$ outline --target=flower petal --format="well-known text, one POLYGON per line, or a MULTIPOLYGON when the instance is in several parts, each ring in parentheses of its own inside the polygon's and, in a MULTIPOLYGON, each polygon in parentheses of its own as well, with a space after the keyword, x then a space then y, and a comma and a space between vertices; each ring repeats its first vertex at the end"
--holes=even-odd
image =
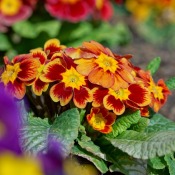
POLYGON ((44 64, 46 62, 47 58, 47 56, 45 52, 41 50, 37 49, 36 49, 32 51, 31 51, 33 58, 38 58, 41 64, 44 64))
POLYGON ((64 83, 59 83, 51 87, 50 91, 50 95, 53 101, 56 102, 60 101, 61 106, 64 106, 68 104, 72 98, 73 96, 72 88, 65 88, 64 83))
POLYGON ((108 125, 107 125, 103 128, 105 129, 100 130, 101 133, 107 134, 111 132, 112 130, 112 126, 108 125))
POLYGON ((63 77, 60 74, 64 72, 65 70, 65 69, 61 64, 59 59, 54 59, 54 60, 50 62, 47 64, 46 65, 43 70, 43 74, 40 77, 41 80, 45 82, 52 82, 58 80, 59 80, 63 77))
POLYGON ((19 72, 17 76, 18 76, 18 78, 22 81, 29 81, 35 78, 38 72, 37 68, 38 69, 40 65, 40 64, 39 60, 33 58, 29 58, 29 59, 24 60, 20 63, 20 67, 21 71, 19 72))
POLYGON ((45 92, 48 88, 49 84, 44 82, 39 79, 36 79, 32 86, 32 89, 36 96, 37 95, 39 96, 43 93, 41 92, 45 92))
POLYGON ((6 88, 8 92, 9 93, 14 97, 18 99, 22 99, 24 96, 26 92, 26 88, 24 84, 24 82, 23 84, 20 80, 16 79, 13 84, 10 82, 7 84, 6 88))
POLYGON ((89 75, 88 78, 91 83, 95 84, 100 85, 105 88, 111 88, 109 87, 113 86, 114 82, 114 75, 111 73, 107 71, 108 72, 104 72, 104 70, 100 68, 95 68, 97 69, 92 70, 89 75))
POLYGON ((87 102, 91 102, 92 100, 92 95, 91 91, 87 88, 85 87, 81 87, 80 90, 74 89, 74 95, 73 100, 76 107, 81 108, 85 108, 87 103, 87 102))
POLYGON ((149 93, 148 89, 145 88, 140 85, 136 84, 133 84, 129 86, 128 89, 131 93, 129 96, 129 100, 130 100, 140 106, 145 106, 150 104, 151 100, 150 91, 149 93))
POLYGON ((116 115, 120 115, 124 113, 125 109, 125 104, 124 106, 123 102, 118 99, 117 100, 114 96, 110 95, 108 95, 104 97, 103 104, 104 102, 104 107, 109 110, 113 110, 113 111, 116 115))

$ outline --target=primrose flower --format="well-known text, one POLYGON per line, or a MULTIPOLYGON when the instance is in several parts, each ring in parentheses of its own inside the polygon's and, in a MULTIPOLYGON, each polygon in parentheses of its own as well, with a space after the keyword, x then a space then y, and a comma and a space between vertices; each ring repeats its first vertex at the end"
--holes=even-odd
POLYGON ((22 54, 24 55, 19 55, 13 58, 14 59, 10 62, 6 56, 4 60, 5 62, 5 66, 4 70, 0 76, 0 83, 1 81, 4 85, 6 89, 10 94, 18 99, 22 99, 24 96, 26 91, 26 87, 25 84, 35 78, 38 72, 38 69, 40 65, 39 60, 37 59, 32 58, 31 54, 22 54))
POLYGON ((96 4, 95 8, 96 7, 94 11, 94 18, 98 19, 107 20, 108 20, 112 17, 113 13, 113 8, 112 3, 108 0, 96 0, 96 4))
POLYGON ((112 110, 116 115, 120 115, 124 113, 127 107, 130 107, 130 109, 139 109, 145 107, 149 105, 151 101, 151 98, 149 90, 138 84, 132 84, 127 87, 129 88, 121 88, 118 90, 110 89, 112 88, 106 89, 94 88, 93 91, 93 101, 92 105, 95 107, 100 107, 98 106, 104 105, 105 108, 109 110, 112 110))
POLYGON ((72 98, 75 105, 79 108, 85 108, 87 102, 91 102, 92 101, 92 97, 90 89, 87 86, 86 77, 77 72, 75 68, 75 65, 70 57, 63 55, 63 59, 66 60, 65 62, 67 66, 68 67, 64 67, 62 64, 63 61, 61 61, 58 58, 51 61, 47 64, 43 70, 43 75, 41 76, 41 80, 45 82, 53 82, 58 81, 58 83, 57 83, 51 87, 50 91, 50 95, 53 101, 56 102, 60 101, 61 106, 64 106, 68 104, 72 98))
POLYGON ((16 22, 22 20, 27 19, 32 13, 34 8, 37 1, 38 0, 33 0, 29 1, 25 0, 0 0, 0 15, 1 23, 5 25, 6 26, 10 26, 16 22))
POLYGON ((102 107, 100 108, 92 108, 90 114, 89 113, 86 117, 89 124, 90 125, 91 125, 93 129, 105 134, 110 133, 112 130, 112 126, 114 123, 116 119, 116 115, 114 113, 110 112, 106 109, 102 107))
POLYGON ((128 87, 128 83, 133 83, 134 81, 134 76, 132 75, 133 69, 131 65, 127 59, 123 57, 123 58, 118 59, 109 49, 104 47, 100 44, 94 41, 90 41, 92 42, 84 42, 82 48, 78 48, 76 52, 76 50, 72 51, 67 50, 67 54, 71 56, 72 54, 77 56, 79 52, 79 58, 75 58, 75 61, 74 61, 77 65, 76 69, 79 73, 83 75, 88 76, 88 79, 91 83, 99 85, 105 88, 112 88, 116 90, 122 87, 122 88, 126 88, 128 87), (78 52, 77 54, 75 53, 78 52))
POLYGON ((45 6, 48 12, 53 16, 60 19, 66 20, 72 22, 77 22, 86 19, 92 11, 95 5, 95 0, 85 0, 87 1, 81 0, 54 0, 56 1, 50 0, 46 0, 46 4, 45 6))
POLYGON ((149 90, 151 94, 151 100, 150 107, 152 107, 155 112, 158 112, 162 106, 166 103, 168 95, 172 94, 171 93, 170 91, 163 80, 162 79, 158 80, 157 85, 154 81, 150 74, 150 72, 146 72, 142 70, 141 70, 139 71, 138 72, 139 76, 142 78, 145 85, 149 90))

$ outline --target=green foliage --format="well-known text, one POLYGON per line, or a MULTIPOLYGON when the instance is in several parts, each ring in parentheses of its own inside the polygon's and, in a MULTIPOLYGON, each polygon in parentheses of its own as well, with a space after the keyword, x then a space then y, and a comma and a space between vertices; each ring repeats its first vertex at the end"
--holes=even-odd
POLYGON ((170 78, 165 82, 169 89, 171 90, 175 90, 175 77, 172 77, 170 78))
POLYGON ((141 117, 140 115, 140 111, 138 111, 131 113, 127 113, 123 115, 119 118, 116 121, 113 126, 113 131, 109 134, 108 135, 109 137, 113 137, 114 138, 120 134, 125 131, 129 128, 131 127, 131 125, 138 123, 141 117))
POLYGON ((150 62, 147 66, 146 69, 150 71, 153 76, 159 68, 161 62, 161 58, 159 57, 157 57, 155 58, 151 61, 150 62))
POLYGON ((158 156, 162 156, 170 153, 174 151, 175 151, 175 131, 164 131, 154 132, 146 134, 147 133, 142 133, 130 130, 124 132, 114 139, 108 138, 107 138, 111 143, 113 146, 118 148, 124 152, 135 158, 142 159, 147 159, 152 158, 158 156))
POLYGON ((4 34, 0 33, 0 51, 4 51, 10 49, 11 47, 11 45, 9 41, 7 36, 4 34))
POLYGON ((155 157, 149 160, 149 162, 150 166, 154 169, 159 169, 157 170, 162 169, 163 169, 167 166, 166 165, 162 157, 155 157))
POLYGON ((168 154, 170 155, 165 155, 165 157, 164 158, 167 164, 169 171, 170 175, 174 175, 175 173, 175 161, 174 154, 168 154))
POLYGON ((79 146, 74 146, 72 149, 72 154, 82 157, 88 160, 94 164, 101 173, 106 173, 108 170, 107 166, 104 161, 100 158, 87 151, 84 149, 83 149, 79 146))
POLYGON ((59 21, 55 20, 50 20, 52 21, 47 21, 43 22, 33 23, 29 21, 22 21, 15 23, 12 27, 15 32, 22 37, 27 38, 36 38, 41 32, 45 32, 51 37, 56 37, 58 33, 61 26, 61 23, 59 21))

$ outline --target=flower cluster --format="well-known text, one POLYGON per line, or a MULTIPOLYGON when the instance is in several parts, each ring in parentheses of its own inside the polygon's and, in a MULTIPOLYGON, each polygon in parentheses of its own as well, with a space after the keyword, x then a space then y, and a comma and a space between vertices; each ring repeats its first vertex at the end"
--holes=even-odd
POLYGON ((175 1, 173 0, 161 0, 163 1, 153 0, 146 1, 144 0, 138 0, 134 1, 130 0, 126 0, 125 4, 127 9, 128 9, 136 19, 140 21, 144 21, 148 19, 151 15, 154 16, 155 19, 158 23, 163 20, 164 22, 169 23, 174 23, 175 21, 174 19, 175 15, 175 1))
POLYGON ((149 116, 149 110, 150 106, 156 113, 164 105, 170 92, 163 80, 159 80, 158 83, 155 83, 149 71, 145 71, 138 67, 134 66, 131 62, 131 55, 126 55, 122 56, 112 52, 111 50, 96 42, 95 41, 85 42, 81 46, 76 48, 63 46, 57 39, 50 39, 45 44, 43 49, 39 48, 31 50, 31 53, 16 56, 10 62, 6 56, 4 59, 5 65, 0 76, 0 82, 4 85, 6 90, 13 96, 18 99, 22 99, 30 90, 37 96, 49 95, 52 102, 57 104, 57 108, 67 108, 71 106, 74 106, 80 109, 86 109, 87 116, 86 117, 89 124, 93 129, 103 133, 110 133, 112 130, 112 125, 119 115, 120 116, 127 110, 133 111, 140 110, 141 115, 146 117, 149 116))
POLYGON ((63 159, 60 150, 60 145, 50 137, 46 153, 38 153, 37 157, 25 154, 24 154, 22 149, 20 143, 19 131, 21 127, 21 123, 20 122, 22 117, 18 109, 18 107, 14 99, 6 93, 1 84, 0 89, 0 112, 1 110, 0 119, 0 174, 3 175, 11 175, 9 174, 18 175, 54 175, 55 173, 59 175, 63 175, 63 167, 62 169, 63 159))
MULTIPOLYGON (((107 20, 111 18, 113 13, 113 9, 112 2, 109 0, 86 0, 88 1, 80 0, 45 0, 43 5, 43 1, 42 4, 45 11, 52 16, 60 20, 66 20, 72 22, 77 22, 88 19, 90 16, 96 19, 98 19, 107 20)), ((37 0, 29 0, 31 1, 23 0, 0 0, 0 29, 1 31, 5 30, 6 27, 10 26, 19 21, 27 19, 33 14, 34 10, 39 11, 38 5, 39 6, 40 6, 39 2, 41 1, 37 0)))

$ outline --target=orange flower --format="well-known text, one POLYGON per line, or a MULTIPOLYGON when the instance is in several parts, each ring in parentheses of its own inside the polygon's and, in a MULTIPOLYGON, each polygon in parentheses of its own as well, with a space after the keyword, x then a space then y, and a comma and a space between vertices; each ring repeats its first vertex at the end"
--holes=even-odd
POLYGON ((102 105, 104 105, 105 108, 109 110, 113 110, 113 111, 116 115, 120 115, 124 113, 127 106, 128 107, 131 109, 141 109, 149 105, 150 103, 151 98, 148 89, 147 89, 140 85, 136 84, 132 84, 127 88, 120 88, 119 90, 115 90, 110 88, 108 90, 106 89, 93 88, 93 101, 92 105, 96 107, 98 107, 102 105))
POLYGON ((71 58, 64 55, 64 57, 67 67, 64 67, 62 64, 64 61, 57 58, 48 63, 43 70, 43 75, 41 76, 41 80, 45 82, 51 82, 58 81, 58 83, 52 86, 50 90, 50 95, 53 101, 56 102, 60 101, 61 106, 65 106, 66 105, 70 102, 72 98, 75 105, 79 108, 85 108, 87 102, 91 102, 92 101, 92 97, 90 89, 86 86, 86 77, 77 72, 75 68, 74 67, 73 61, 71 58))
POLYGON ((77 55, 75 50, 68 51, 66 52, 70 55, 77 56, 79 55, 81 57, 75 59, 75 63, 77 64, 76 70, 81 74, 87 76, 89 81, 94 84, 100 85, 105 88, 112 88, 116 90, 120 88, 120 87, 124 88, 128 87, 128 83, 132 83, 134 82, 134 78, 132 74, 131 73, 133 70, 132 66, 126 58, 122 58, 118 59, 109 49, 104 47, 100 44, 94 41, 90 41, 92 42, 84 42, 83 47, 77 49, 77 55))
POLYGON ((149 90, 151 94, 151 100, 150 107, 152 107, 155 112, 158 112, 163 105, 164 105, 167 100, 168 95, 172 94, 171 93, 170 91, 162 79, 158 80, 157 85, 154 81, 149 72, 146 72, 142 70, 140 70, 139 72, 138 70, 138 75, 142 78, 145 85, 149 90))
POLYGON ((112 130, 112 126, 114 123, 116 119, 116 115, 114 113, 110 112, 104 108, 92 108, 90 114, 86 115, 88 123, 92 126, 93 129, 105 134, 110 133, 112 130))
POLYGON ((1 75, 1 81, 5 86, 8 92, 18 99, 22 99, 24 97, 26 90, 25 84, 35 78, 37 74, 37 69, 38 69, 40 64, 39 61, 39 60, 32 58, 31 54, 27 54, 23 55, 15 56, 11 63, 6 56, 4 61, 6 65, 5 64, 5 68, 2 74, 1 75))

